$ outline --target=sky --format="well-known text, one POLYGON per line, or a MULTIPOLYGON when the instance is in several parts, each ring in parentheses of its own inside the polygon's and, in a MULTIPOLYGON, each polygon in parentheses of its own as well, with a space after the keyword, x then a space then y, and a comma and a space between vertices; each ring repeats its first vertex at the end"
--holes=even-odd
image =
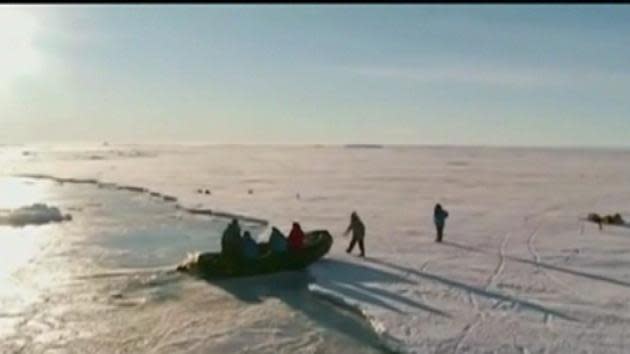
POLYGON ((622 5, 134 5, 0 5, 0 144, 73 141, 234 143, 239 144, 344 144, 348 143, 531 146, 630 146, 630 5, 622 5))

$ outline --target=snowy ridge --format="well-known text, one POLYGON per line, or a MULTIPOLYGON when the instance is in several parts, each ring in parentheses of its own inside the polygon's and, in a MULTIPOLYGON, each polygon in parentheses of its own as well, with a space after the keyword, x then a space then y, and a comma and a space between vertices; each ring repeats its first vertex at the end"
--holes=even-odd
MULTIPOLYGON (((110 188, 144 194, 148 195, 152 197, 159 198, 166 202, 171 202, 175 203, 179 200, 177 197, 150 190, 146 188, 138 186, 115 184, 117 183, 104 182, 94 179, 61 178, 49 175, 39 174, 18 174, 14 176, 16 177, 49 180, 61 183, 84 184, 90 184, 98 186, 100 188, 110 188)), ((269 222, 264 219, 233 213, 204 208, 194 208, 186 207, 180 204, 175 204, 175 208, 196 215, 204 215, 231 219, 236 218, 241 220, 259 224, 266 226, 269 222)))
POLYGON ((335 305, 350 311, 363 318, 371 327, 377 335, 382 345, 389 351, 397 353, 407 353, 405 346, 399 341, 388 333, 386 326, 368 313, 357 301, 354 301, 334 291, 325 288, 317 284, 309 284, 308 289, 312 294, 321 298, 335 305))

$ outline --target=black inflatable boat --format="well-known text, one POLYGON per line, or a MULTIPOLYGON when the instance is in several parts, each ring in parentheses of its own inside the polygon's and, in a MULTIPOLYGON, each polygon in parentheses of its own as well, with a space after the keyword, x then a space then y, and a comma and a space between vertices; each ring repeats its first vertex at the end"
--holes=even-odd
POLYGON ((304 247, 299 250, 280 253, 271 253, 268 243, 259 244, 261 256, 256 259, 247 260, 243 259, 228 261, 219 253, 202 253, 178 266, 176 270, 210 279, 250 276, 285 271, 293 271, 303 269, 324 256, 331 248, 334 239, 327 230, 317 230, 305 233, 304 247))

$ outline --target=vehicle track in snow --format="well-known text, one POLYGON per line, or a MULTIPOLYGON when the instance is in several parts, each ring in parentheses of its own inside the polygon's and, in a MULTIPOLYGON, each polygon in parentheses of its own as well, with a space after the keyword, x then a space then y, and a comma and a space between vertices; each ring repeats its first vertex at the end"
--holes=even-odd
MULTIPOLYGON (((536 270, 544 274, 546 278, 560 287, 564 292, 577 297, 581 300, 587 300, 582 296, 580 292, 576 291, 574 287, 571 286, 553 274, 548 270, 540 266, 541 258, 539 253, 535 245, 536 238, 543 225, 542 219, 535 227, 533 231, 528 235, 527 244, 528 251, 533 260, 536 265, 536 270)), ((546 323, 551 324, 551 319, 548 314, 545 318, 546 323)), ((545 212, 539 214, 540 219, 547 213, 545 212)))
MULTIPOLYGON (((530 233, 525 233, 523 238, 519 237, 519 241, 525 243, 529 254, 533 260, 533 264, 537 272, 541 272, 547 278, 555 284, 559 286, 562 292, 575 296, 579 299, 586 302, 591 302, 586 299, 572 286, 555 275, 541 263, 542 258, 536 246, 536 240, 539 235, 540 231, 544 226, 544 218, 554 211, 560 210, 573 202, 566 202, 553 205, 542 210, 541 212, 530 215, 525 218, 524 226, 531 225, 538 222, 530 233)), ((476 315, 473 320, 466 324, 460 333, 454 348, 455 353, 462 352, 467 341, 473 334, 477 328, 481 326, 491 310, 484 311, 480 309, 476 301, 476 295, 469 293, 468 296, 470 304, 475 306, 476 315)), ((511 237, 510 233, 506 233, 504 237, 497 253, 499 260, 491 275, 488 278, 485 288, 488 290, 499 282, 505 271, 505 266, 508 261, 519 261, 506 255, 506 251, 511 237)), ((555 333, 556 331, 553 327, 554 314, 550 313, 545 313, 543 320, 546 328, 555 333)), ((506 301, 501 300, 497 300, 491 309, 495 309, 506 301)), ((544 353, 548 352, 553 342, 549 342, 544 347, 544 353)), ((511 310, 517 311, 520 306, 515 303, 511 310)), ((523 352, 527 352, 527 348, 520 348, 523 352)))
MULTIPOLYGON (((540 255, 537 250, 535 245, 535 241, 538 234, 543 224, 542 220, 537 223, 532 232, 528 234, 527 241, 527 248, 529 253, 536 265, 536 272, 541 272, 550 280, 563 288, 567 288, 567 284, 561 281, 554 276, 550 274, 547 270, 540 266, 540 255)), ((545 326, 552 330, 552 326, 553 314, 545 314, 544 319, 545 326)), ((539 218, 543 218, 548 212, 549 208, 538 215, 539 218)), ((572 289, 572 293, 576 292, 572 289)))
POLYGON ((480 319, 480 314, 477 314, 474 320, 465 326, 456 344, 454 349, 454 353, 459 353, 463 344, 475 327, 479 325, 481 318, 480 319))
MULTIPOLYGON (((441 256, 443 257, 434 257, 423 262, 423 263, 420 268, 419 268, 422 273, 426 272, 429 267, 430 264, 433 264, 442 261, 451 260, 449 259, 457 258, 457 256, 449 256, 445 257, 441 256)), ((423 294, 419 294, 419 298, 423 301, 428 303, 429 302, 423 294)), ((409 278, 413 277, 412 273, 411 272, 407 272, 405 276, 409 278)), ((473 301, 472 303, 475 307, 477 310, 477 304, 473 301)), ((469 292, 468 294, 469 298, 471 295, 469 292)))
MULTIPOLYGON (((460 351, 465 341, 479 324, 486 318, 487 311, 482 311, 479 307, 474 295, 469 292, 468 294, 470 302, 474 305, 476 313, 475 318, 468 324, 463 329, 455 347, 454 352, 456 353, 460 351)), ((497 253, 498 259, 497 264, 485 285, 485 290, 489 290, 501 276, 505 267, 505 251, 510 239, 511 233, 507 232, 503 237, 503 239, 497 253)), ((496 308, 499 304, 503 302, 502 300, 498 300, 492 308, 496 308)))
POLYGON ((495 285, 497 281, 502 274, 505 267, 505 250, 510 238, 511 234, 512 233, 508 232, 504 235, 502 242, 500 246, 497 254, 498 258, 498 262, 491 276, 489 277, 485 287, 486 290, 495 285))
MULTIPOLYGON (((496 286, 497 282, 500 278, 503 273, 505 267, 506 261, 505 250, 511 236, 510 232, 505 234, 497 254, 499 258, 497 265, 494 270, 492 275, 489 277, 485 287, 486 290, 489 290, 492 286, 496 286)), ((497 308, 505 301, 497 300, 492 307, 493 310, 497 308)))
POLYGON ((541 269, 539 265, 538 265, 540 261, 540 257, 535 247, 534 242, 542 223, 538 223, 533 232, 531 233, 530 234, 527 240, 527 247, 530 254, 534 259, 537 265, 537 269, 541 269))

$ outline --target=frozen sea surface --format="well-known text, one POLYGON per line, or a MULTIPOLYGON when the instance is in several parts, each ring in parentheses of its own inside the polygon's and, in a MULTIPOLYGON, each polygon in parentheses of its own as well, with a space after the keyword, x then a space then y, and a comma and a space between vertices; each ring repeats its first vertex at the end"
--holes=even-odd
MULTIPOLYGON (((321 300, 307 290, 313 279, 307 272, 288 273, 250 279, 239 279, 210 283, 174 272, 175 266, 189 251, 218 249, 219 237, 228 220, 223 218, 191 215, 147 194, 103 188, 88 184, 77 184, 19 178, 0 178, 0 189, 7 191, 4 208, 19 203, 18 198, 36 198, 55 205, 54 209, 73 212, 73 219, 62 224, 0 225, 0 353, 111 353, 115 352, 190 353, 251 352, 259 353, 330 352, 379 353, 387 351, 366 321, 355 314, 321 300)), ((261 232, 261 226, 244 224, 251 232, 261 232)))
MULTIPOLYGON (((75 145, 2 147, 0 157, 5 175, 37 174, 75 181, 94 181, 86 186, 112 185, 138 188, 143 193, 128 192, 141 199, 152 193, 177 198, 170 204, 252 217, 251 228, 264 226, 252 220, 263 219, 287 232, 292 220, 299 220, 305 229, 328 228, 336 239, 328 258, 309 267, 307 283, 314 283, 312 290, 336 296, 358 307, 383 338, 391 338, 411 352, 510 352, 522 353, 627 352, 626 337, 630 323, 630 228, 606 226, 603 231, 579 220, 590 212, 619 213, 630 220, 630 152, 607 150, 385 147, 377 149, 330 147, 148 146, 144 145, 80 146, 75 145), (340 236, 352 210, 357 210, 367 226, 367 260, 344 253, 348 240, 340 236), (438 201, 450 212, 443 244, 433 243, 432 207, 438 201)), ((128 244, 108 235, 98 247, 121 250, 117 264, 147 267, 161 266, 158 255, 124 251, 128 244)), ((169 318, 171 302, 163 302, 133 317, 122 313, 116 321, 138 320, 138 329, 152 323, 159 314, 169 318)), ((189 334, 181 351, 196 351, 195 343, 223 344, 222 338, 189 334)), ((152 231, 138 236, 139 244, 165 243, 171 236, 152 231)), ((239 294, 194 282, 173 281, 173 287, 185 286, 206 291, 225 291, 238 300, 239 294)), ((194 298, 181 301, 196 309, 196 301, 210 301, 209 297, 188 289, 174 293, 194 298)), ((210 242, 160 251, 176 259, 176 252, 210 249, 210 242)), ((300 343, 307 338, 287 328, 281 332, 301 350, 312 347, 300 343)), ((159 335, 190 327, 173 320, 159 329, 159 335)), ((241 325, 231 313, 219 327, 241 325)), ((270 334, 264 332, 247 346, 266 343, 270 334)), ((24 205, 41 202, 59 206, 54 200, 35 198, 24 205)), ((115 294, 112 301, 133 301, 115 294)), ((44 227, 67 228, 74 222, 44 227)), ((149 210, 140 220, 149 220, 154 213, 149 210)), ((283 322, 282 316, 274 313, 269 316, 283 322)), ((365 333, 346 338, 370 337, 365 333)), ((164 221, 171 228, 177 221, 164 221)), ((141 343, 146 334, 134 339, 141 343)), ((105 263, 113 257, 101 257, 105 263)))

